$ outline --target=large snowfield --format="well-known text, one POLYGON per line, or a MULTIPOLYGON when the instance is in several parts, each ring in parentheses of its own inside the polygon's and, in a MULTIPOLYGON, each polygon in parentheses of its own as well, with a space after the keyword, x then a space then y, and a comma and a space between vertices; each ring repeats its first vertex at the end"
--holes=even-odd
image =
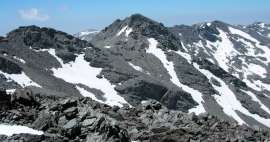
POLYGON ((43 133, 42 131, 35 130, 31 128, 24 126, 10 125, 4 124, 0 124, 0 135, 12 136, 14 134, 23 134, 21 133, 25 134, 40 135, 44 134, 43 133))
POLYGON ((52 56, 56 58, 61 65, 63 67, 59 68, 52 68, 53 74, 57 77, 62 79, 70 83, 77 84, 82 84, 88 86, 89 88, 93 88, 101 90, 104 94, 105 99, 107 100, 104 102, 102 101, 97 99, 91 92, 89 92, 82 88, 78 87, 77 88, 81 93, 84 96, 90 97, 95 100, 102 102, 112 106, 116 105, 122 107, 124 103, 125 104, 128 104, 123 97, 119 96, 115 90, 114 89, 114 85, 113 85, 105 78, 97 78, 97 75, 99 75, 102 69, 100 68, 95 68, 90 66, 89 62, 85 61, 84 57, 84 53, 79 55, 78 56, 74 62, 72 62, 64 64, 62 60, 58 57, 56 56, 55 51, 54 49, 49 49, 48 51, 52 56))

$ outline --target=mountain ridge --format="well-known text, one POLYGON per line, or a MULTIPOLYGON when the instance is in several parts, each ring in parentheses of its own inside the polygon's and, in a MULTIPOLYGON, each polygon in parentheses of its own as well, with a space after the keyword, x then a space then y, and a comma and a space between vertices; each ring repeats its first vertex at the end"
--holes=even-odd
POLYGON ((5 68, 1 70, 0 87, 7 90, 14 89, 14 86, 21 88, 30 85, 35 94, 58 96, 79 96, 90 97, 99 102, 111 105, 126 106, 135 106, 140 105, 142 101, 156 100, 169 109, 178 110, 185 112, 208 113, 224 120, 233 121, 255 127, 265 128, 270 127, 270 102, 269 98, 270 92, 268 88, 270 77, 269 57, 268 55, 270 38, 266 37, 268 33, 268 25, 260 26, 235 26, 219 21, 211 22, 189 26, 182 26, 166 27, 162 24, 138 14, 136 14, 122 20, 117 20, 107 27, 94 35, 90 41, 81 40, 63 32, 48 28, 41 28, 33 26, 23 27, 13 31, 6 36, 0 44, 0 63, 5 68), (22 72, 16 72, 16 67, 21 68, 22 72), (15 67, 10 66, 10 61, 15 67))

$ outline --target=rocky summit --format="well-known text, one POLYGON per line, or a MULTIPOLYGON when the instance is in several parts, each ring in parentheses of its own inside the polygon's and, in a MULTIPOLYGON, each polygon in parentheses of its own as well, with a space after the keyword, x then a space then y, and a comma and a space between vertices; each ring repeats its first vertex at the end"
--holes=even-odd
POLYGON ((173 27, 167 27, 158 22, 139 14, 135 14, 122 20, 118 19, 101 31, 89 30, 73 35, 47 27, 28 26, 20 27, 10 32, 4 37, 0 37, 0 122, 0 141, 76 141, 101 142, 105 141, 118 142, 144 142, 157 141, 169 142, 224 141, 269 141, 270 115, 270 24, 259 22, 249 25, 231 25, 221 21, 216 21, 189 25, 177 25, 173 27), (9 133, 5 130, 17 130, 9 133))

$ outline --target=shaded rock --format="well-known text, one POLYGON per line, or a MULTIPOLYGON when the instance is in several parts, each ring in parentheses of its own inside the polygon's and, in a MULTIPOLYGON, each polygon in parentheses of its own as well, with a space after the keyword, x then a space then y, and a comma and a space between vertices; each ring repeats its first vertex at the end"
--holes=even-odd
POLYGON ((80 135, 81 131, 80 127, 81 128, 79 123, 77 119, 73 119, 69 121, 63 126, 63 128, 65 131, 67 136, 71 138, 75 138, 76 136, 80 135))
POLYGON ((76 116, 78 112, 78 108, 74 107, 72 107, 67 109, 62 113, 64 113, 67 119, 71 119, 75 117, 76 116))
POLYGON ((96 120, 96 118, 91 118, 93 119, 85 119, 82 123, 83 128, 84 127, 91 126, 96 120))

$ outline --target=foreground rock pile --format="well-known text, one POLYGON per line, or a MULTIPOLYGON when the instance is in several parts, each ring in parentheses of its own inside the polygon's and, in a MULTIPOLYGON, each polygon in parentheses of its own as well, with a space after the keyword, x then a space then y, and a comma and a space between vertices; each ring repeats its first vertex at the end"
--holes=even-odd
POLYGON ((128 142, 132 141, 145 142, 188 142, 211 141, 262 141, 262 142, 270 140, 270 133, 266 130, 255 130, 245 126, 240 126, 233 122, 218 120, 216 117, 205 114, 197 116, 193 114, 188 114, 177 111, 171 111, 154 101, 145 102, 140 106, 133 108, 125 107, 121 108, 117 107, 111 107, 94 101, 89 98, 67 98, 53 97, 34 95, 29 90, 27 94, 17 93, 11 96, 1 92, 0 99, 0 123, 22 125, 43 131, 45 135, 37 136, 25 134, 14 135, 10 137, 4 136, 0 136, 0 141, 9 142, 9 141, 36 142, 42 141, 45 142, 83 141, 90 142, 128 142))

